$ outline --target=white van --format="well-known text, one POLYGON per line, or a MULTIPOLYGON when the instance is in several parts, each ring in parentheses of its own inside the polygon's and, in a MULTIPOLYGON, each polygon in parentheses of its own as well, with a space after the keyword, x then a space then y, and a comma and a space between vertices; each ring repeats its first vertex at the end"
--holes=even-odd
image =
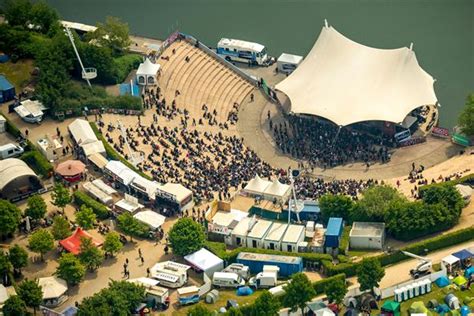
POLYGON ((232 263, 223 270, 221 271, 224 272, 231 272, 236 273, 246 280, 249 279, 250 275, 250 272, 249 267, 239 263, 232 263))
POLYGON ((4 159, 8 158, 17 157, 23 154, 24 150, 23 148, 19 146, 12 143, 11 143, 1 146, 0 147, 0 159, 4 159))
POLYGON ((240 276, 236 273, 230 272, 215 272, 213 276, 212 284, 217 287, 228 287, 235 288, 246 285, 245 284, 245 280, 240 276))

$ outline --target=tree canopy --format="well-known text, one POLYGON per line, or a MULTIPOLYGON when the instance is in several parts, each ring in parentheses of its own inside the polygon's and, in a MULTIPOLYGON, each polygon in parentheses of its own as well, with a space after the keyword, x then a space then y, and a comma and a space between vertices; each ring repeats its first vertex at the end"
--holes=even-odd
POLYGON ((108 288, 103 289, 92 296, 85 298, 79 306, 78 312, 78 316, 122 316, 130 315, 131 311, 137 307, 145 298, 145 288, 139 285, 130 282, 122 281, 111 281, 108 288))
POLYGON ((37 281, 38 280, 31 280, 25 279, 16 287, 16 291, 19 297, 25 302, 26 306, 34 309, 34 313, 36 313, 36 310, 42 302, 43 292, 37 281))
POLYGON ((387 185, 378 185, 369 188, 362 192, 362 197, 356 204, 352 211, 352 221, 368 221, 383 222, 389 205, 393 202, 406 200, 406 198, 399 193, 396 189, 387 185))
POLYGON ((76 221, 78 225, 82 228, 86 230, 91 229, 93 228, 95 223, 96 223, 96 216, 92 209, 83 204, 80 208, 80 209, 81 210, 76 213, 76 221))
POLYGON ((118 226, 120 230, 121 230, 126 234, 130 236, 131 240, 133 236, 141 237, 145 237, 148 233, 149 229, 147 225, 139 221, 135 218, 130 214, 130 213, 126 212, 117 217, 118 226))
POLYGON ((43 255, 54 248, 54 239, 52 235, 48 230, 44 229, 39 229, 31 234, 28 240, 28 246, 32 251, 40 254, 41 258, 41 260, 44 260, 43 255))
POLYGON ((295 310, 300 307, 302 313, 306 305, 306 302, 310 301, 316 294, 316 293, 309 279, 305 274, 300 272, 293 275, 290 282, 284 287, 285 293, 283 297, 283 305, 291 308, 295 310))
POLYGON ((52 36, 60 29, 59 16, 55 9, 47 5, 44 1, 40 1, 33 3, 29 0, 7 0, 4 5, 5 17, 9 24, 13 26, 19 26, 26 29, 30 28, 35 31, 52 36))
POLYGON ((9 235, 15 232, 20 222, 21 218, 21 212, 16 205, 6 200, 0 199, 0 237, 4 238, 9 235))
POLYGON ((28 262, 28 254, 26 250, 17 244, 14 244, 9 250, 9 254, 8 256, 13 268, 21 274, 21 269, 27 266, 28 262))
POLYGON ((113 17, 107 16, 105 23, 98 23, 95 31, 88 34, 88 39, 94 40, 101 46, 110 48, 115 54, 122 54, 125 49, 130 45, 129 32, 129 28, 127 23, 123 23, 118 17, 113 17))
POLYGON ((73 285, 80 283, 85 275, 85 267, 75 255, 71 253, 64 253, 59 260, 59 264, 55 274, 59 277, 65 280, 68 284, 73 285))
POLYGON ((460 128, 462 132, 468 136, 473 136, 474 134, 474 94, 470 94, 466 99, 465 107, 462 111, 459 117, 458 122, 460 128))
POLYGON ((357 268, 357 279, 360 285, 360 290, 363 291, 368 290, 373 291, 373 287, 379 287, 379 283, 385 275, 385 272, 378 259, 373 257, 369 257, 363 259, 360 263, 357 268))
POLYGON ((203 306, 199 304, 197 305, 196 305, 187 311, 187 316, 212 316, 213 314, 210 310, 203 306))
POLYGON ((72 199, 71 195, 68 189, 66 188, 61 184, 56 184, 51 195, 52 199, 52 204, 64 210, 65 206, 71 203, 72 199))
POLYGON ((44 200, 41 196, 37 194, 32 196, 28 198, 27 203, 27 207, 25 210, 25 215, 29 216, 30 217, 34 220, 38 220, 43 218, 45 215, 47 210, 47 206, 45 201, 44 200))
POLYGON ((120 241, 120 237, 118 233, 112 231, 108 233, 107 233, 105 237, 105 240, 103 246, 103 250, 113 256, 114 256, 114 254, 121 250, 123 246, 122 242, 120 241))
POLYGON ((104 259, 104 255, 102 251, 93 244, 92 239, 88 238, 81 238, 80 253, 79 257, 81 262, 91 271, 95 270, 103 263, 104 259))
POLYGON ((64 239, 68 237, 72 234, 70 223, 64 217, 60 216, 55 216, 53 220, 53 223, 51 231, 53 236, 55 240, 60 240, 64 239))
POLYGON ((280 304, 278 300, 269 292, 265 290, 255 301, 251 309, 251 316, 273 316, 278 314, 280 308, 280 304))
POLYGON ((17 295, 11 295, 5 302, 2 309, 4 316, 24 316, 28 315, 26 305, 24 301, 17 295))
POLYGON ((325 287, 324 291, 328 298, 329 302, 334 302, 338 305, 340 305, 348 291, 347 286, 344 280, 340 279, 337 279, 332 282, 328 283, 329 284, 325 287))
POLYGON ((321 211, 321 215, 323 223, 327 224, 330 217, 340 217, 347 221, 349 220, 351 211, 354 206, 354 203, 351 198, 343 195, 326 194, 319 199, 319 206, 321 211))
POLYGON ((13 267, 11 263, 7 254, 3 252, 4 251, 0 249, 0 280, 3 282, 8 281, 6 282, 7 284, 5 285, 8 285, 9 281, 10 280, 13 267))
POLYGON ((169 240, 172 247, 173 253, 178 255, 183 256, 187 255, 200 249, 204 246, 205 236, 203 227, 192 219, 188 217, 184 217, 179 219, 173 226, 169 232, 169 240))

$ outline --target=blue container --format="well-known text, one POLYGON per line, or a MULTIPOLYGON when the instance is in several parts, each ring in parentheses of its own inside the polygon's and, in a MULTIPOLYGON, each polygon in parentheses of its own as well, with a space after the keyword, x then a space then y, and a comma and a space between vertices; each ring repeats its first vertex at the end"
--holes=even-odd
POLYGON ((339 243, 343 230, 343 222, 342 218, 329 218, 327 229, 325 235, 325 247, 331 247, 335 248, 339 247, 339 243))
POLYGON ((295 273, 302 272, 303 270, 303 261, 301 257, 286 256, 263 254, 251 253, 245 252, 241 252, 237 257, 237 262, 248 266, 252 274, 255 274, 263 271, 263 265, 271 265, 278 266, 280 270, 279 275, 286 277, 288 277, 295 273))

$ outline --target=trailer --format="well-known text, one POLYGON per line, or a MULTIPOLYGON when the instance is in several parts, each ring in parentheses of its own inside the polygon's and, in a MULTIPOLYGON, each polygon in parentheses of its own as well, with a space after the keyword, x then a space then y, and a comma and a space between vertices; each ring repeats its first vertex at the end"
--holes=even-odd
POLYGON ((245 252, 241 252, 237 257, 237 263, 240 263, 249 266, 251 273, 256 274, 264 270, 264 265, 273 265, 279 267, 279 275, 286 277, 290 276, 295 273, 302 272, 303 270, 303 261, 301 257, 263 254, 251 253, 245 252))

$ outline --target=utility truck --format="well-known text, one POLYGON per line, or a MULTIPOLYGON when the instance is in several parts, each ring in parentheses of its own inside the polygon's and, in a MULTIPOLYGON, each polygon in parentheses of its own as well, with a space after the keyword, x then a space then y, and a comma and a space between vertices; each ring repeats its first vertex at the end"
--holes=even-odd
POLYGON ((432 260, 428 258, 419 256, 409 252, 403 251, 401 252, 405 255, 419 260, 419 264, 413 269, 410 270, 410 274, 412 278, 417 279, 420 277, 431 273, 432 264, 432 260))

